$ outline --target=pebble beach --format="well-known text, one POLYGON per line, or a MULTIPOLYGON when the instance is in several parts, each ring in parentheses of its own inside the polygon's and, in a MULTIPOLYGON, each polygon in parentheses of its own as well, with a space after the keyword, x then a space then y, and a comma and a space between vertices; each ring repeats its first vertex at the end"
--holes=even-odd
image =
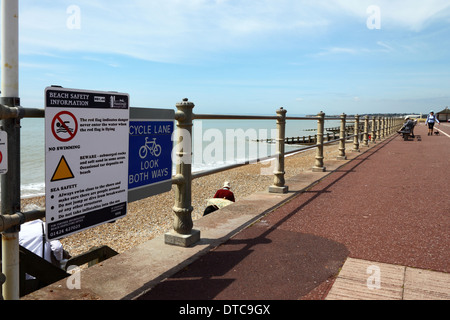
MULTIPOLYGON (((73 256, 86 252, 92 248, 106 245, 119 253, 122 253, 140 244, 148 241, 171 230, 173 221, 174 189, 172 191, 128 204, 128 216, 115 222, 106 224, 83 231, 60 240, 67 251, 73 256)), ((213 197, 216 191, 222 187, 224 181, 229 181, 237 201, 259 191, 263 191, 273 184, 274 176, 260 173, 269 172, 269 162, 247 165, 195 179, 192 183, 192 205, 194 209, 192 216, 194 221, 201 219, 208 200, 213 197)), ((287 157, 285 163, 286 179, 297 175, 312 168, 315 160, 315 148, 287 157)), ((45 197, 35 197, 37 198, 22 199, 22 211, 28 211, 40 207, 45 207, 45 197)), ((325 146, 324 151, 325 162, 329 158, 335 158, 339 152, 337 144, 325 146)))

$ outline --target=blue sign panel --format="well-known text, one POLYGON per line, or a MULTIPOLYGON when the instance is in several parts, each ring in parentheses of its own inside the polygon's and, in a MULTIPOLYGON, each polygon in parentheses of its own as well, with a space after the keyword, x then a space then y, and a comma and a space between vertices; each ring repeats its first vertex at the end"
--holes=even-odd
POLYGON ((129 149, 129 180, 128 186, 129 190, 144 188, 152 186, 150 193, 145 194, 141 197, 150 196, 160 193, 166 192, 171 190, 172 169, 172 150, 173 148, 172 135, 174 131, 174 121, 166 120, 139 120, 135 121, 131 120, 129 127, 130 132, 129 149))

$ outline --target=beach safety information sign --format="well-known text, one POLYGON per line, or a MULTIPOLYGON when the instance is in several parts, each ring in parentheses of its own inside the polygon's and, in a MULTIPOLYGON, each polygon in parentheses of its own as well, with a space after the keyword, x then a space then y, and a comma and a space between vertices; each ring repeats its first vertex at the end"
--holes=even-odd
POLYGON ((126 216, 128 199, 128 162, 129 140, 129 98, 127 94, 112 92, 83 91, 56 87, 50 87, 45 90, 45 157, 46 212, 47 236, 49 240, 55 240, 101 224, 117 220, 126 216))

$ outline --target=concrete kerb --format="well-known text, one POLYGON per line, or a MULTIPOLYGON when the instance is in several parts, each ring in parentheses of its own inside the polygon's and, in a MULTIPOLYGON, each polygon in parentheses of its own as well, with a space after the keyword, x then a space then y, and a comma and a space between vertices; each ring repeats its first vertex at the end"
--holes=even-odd
MULTIPOLYGON (((289 186, 289 192, 285 194, 276 194, 266 191, 255 193, 195 222, 195 229, 200 230, 202 236, 201 240, 191 247, 185 248, 164 244, 164 235, 159 236, 126 252, 85 270, 74 276, 60 281, 22 298, 24 300, 130 300, 135 299, 149 291, 160 282, 182 270, 196 260, 228 240, 241 231, 319 182, 327 176, 361 155, 373 148, 371 147, 361 152, 348 153, 347 160, 327 160, 327 172, 305 172, 298 176, 288 179, 285 184, 289 186), (69 289, 69 281, 79 281, 80 289, 69 289)), ((380 143, 372 146, 378 147, 380 143)))

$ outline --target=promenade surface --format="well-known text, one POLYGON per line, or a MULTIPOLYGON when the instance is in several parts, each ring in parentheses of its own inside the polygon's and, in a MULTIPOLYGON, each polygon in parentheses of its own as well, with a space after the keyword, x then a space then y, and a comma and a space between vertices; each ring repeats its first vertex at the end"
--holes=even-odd
POLYGON ((367 148, 361 146, 361 152, 351 152, 353 144, 347 144, 348 161, 325 159, 326 173, 306 172, 287 181, 289 194, 280 195, 263 192, 255 194, 196 222, 194 228, 201 230, 201 241, 189 249, 165 245, 162 236, 82 272, 80 290, 68 290, 65 280, 30 295, 24 299, 105 299, 174 300, 289 300, 334 299, 450 299, 450 267, 449 263, 450 227, 450 161, 450 124, 439 125, 440 136, 428 136, 424 124, 416 127, 416 140, 406 141, 396 134, 367 148))
POLYGON ((399 136, 381 143, 339 169, 316 185, 246 229, 218 248, 160 284, 140 299, 247 299, 254 300, 275 299, 450 299, 449 253, 450 237, 450 135, 450 124, 438 126, 443 132, 438 136, 428 136, 424 125, 415 128, 420 141, 405 141, 399 136))

